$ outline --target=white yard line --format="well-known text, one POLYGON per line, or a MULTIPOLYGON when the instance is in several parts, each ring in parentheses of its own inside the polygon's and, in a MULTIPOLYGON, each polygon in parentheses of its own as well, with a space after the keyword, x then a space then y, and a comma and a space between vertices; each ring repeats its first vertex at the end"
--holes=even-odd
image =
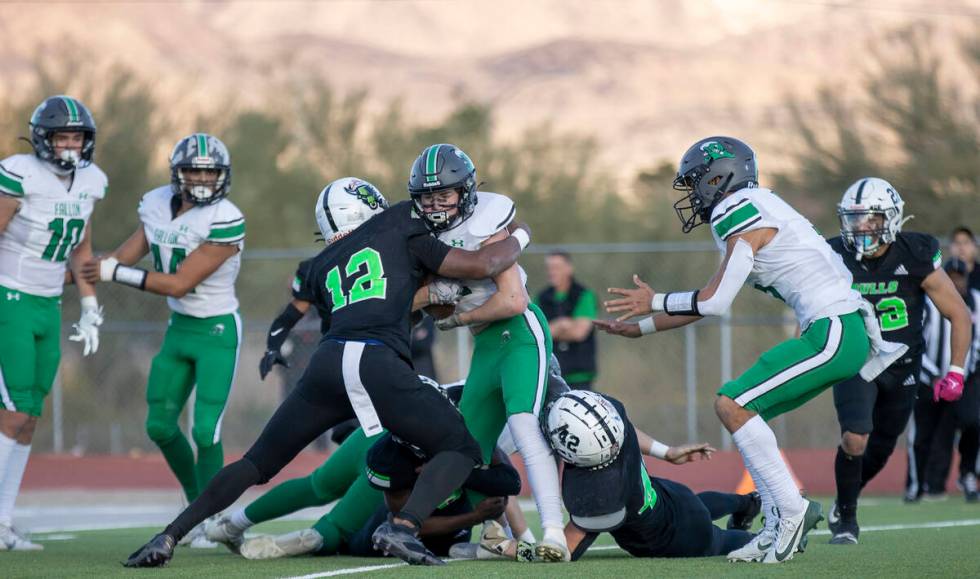
MULTIPOLYGON (((869 526, 861 528, 862 533, 886 531, 922 529, 932 529, 971 526, 980 526, 980 519, 963 519, 965 520, 942 521, 912 524, 900 524, 869 526)), ((286 577, 282 579, 316 579, 328 577, 333 577, 377 571, 398 567, 405 566, 405 563, 388 564, 342 569, 299 576, 286 577)), ((616 545, 590 547, 590 551, 610 550, 619 549, 616 545)), ((819 535, 829 535, 830 531, 822 530, 815 530, 810 534, 819 535)), ((460 561, 455 559, 445 559, 449 563, 460 561)))

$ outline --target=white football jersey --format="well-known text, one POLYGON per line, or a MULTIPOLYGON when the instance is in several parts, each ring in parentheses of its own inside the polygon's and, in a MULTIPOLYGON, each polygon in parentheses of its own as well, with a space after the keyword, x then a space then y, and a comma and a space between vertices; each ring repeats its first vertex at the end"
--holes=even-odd
POLYGON ((724 253, 729 238, 733 235, 763 228, 773 228, 779 230, 773 239, 755 254, 753 267, 747 283, 784 301, 794 310, 801 328, 806 329, 813 321, 821 318, 853 312, 861 307, 862 297, 852 287, 852 276, 840 257, 817 231, 810 222, 770 190, 763 188, 746 188, 727 196, 712 210, 711 223, 712 233, 719 249, 724 253))
MULTIPOLYGON (((478 250, 485 241, 498 232, 504 229, 513 220, 516 210, 514 203, 506 196, 490 192, 478 191, 478 201, 472 215, 457 227, 440 233, 438 239, 449 246, 467 250, 478 250)), ((457 305, 457 309, 462 312, 472 311, 487 302, 497 290, 495 282, 489 278, 479 280, 460 280, 468 291, 457 305)), ((522 283, 526 284, 527 276, 523 269, 519 267, 522 283)))
POLYGON ((240 267, 245 234, 245 221, 242 213, 232 202, 225 198, 211 205, 197 206, 174 218, 171 201, 174 196, 171 186, 167 185, 145 193, 138 210, 150 248, 155 270, 170 274, 175 273, 183 259, 203 243, 235 244, 240 251, 222 263, 218 269, 182 298, 168 298, 168 305, 175 312, 193 317, 204 318, 236 312, 239 306, 234 286, 240 267))
POLYGON ((0 236, 0 285, 37 296, 54 297, 62 294, 67 263, 72 252, 82 240, 96 201, 104 197, 108 188, 106 175, 94 163, 76 170, 70 189, 66 189, 59 177, 33 154, 19 154, 0 161, 0 194, 19 199, 21 206, 0 236))

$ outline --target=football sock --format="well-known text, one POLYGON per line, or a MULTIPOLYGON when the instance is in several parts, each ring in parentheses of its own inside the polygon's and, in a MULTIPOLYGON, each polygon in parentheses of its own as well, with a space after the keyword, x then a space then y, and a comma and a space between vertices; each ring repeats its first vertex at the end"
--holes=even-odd
POLYGON ((396 516, 412 521, 420 530, 422 521, 428 518, 438 505, 463 484, 476 464, 472 458, 458 451, 443 451, 436 454, 423 466, 412 492, 404 507, 396 516))
POLYGON ((175 475, 183 489, 189 503, 197 498, 199 490, 196 470, 194 453, 186 437, 178 431, 176 435, 168 440, 157 443, 170 469, 175 475))
POLYGON ((238 509, 231 514, 228 518, 229 523, 232 528, 240 532, 242 532, 248 529, 255 524, 246 514, 246 509, 238 509))
POLYGON ((257 467, 246 457, 223 468, 214 476, 198 498, 191 503, 164 531, 178 541, 182 538, 194 527, 210 516, 230 506, 250 487, 260 482, 263 478, 257 467))
POLYGON ((803 512, 805 503, 780 453, 774 433, 760 416, 756 415, 733 434, 733 438, 746 464, 751 464, 763 482, 782 518, 790 518, 803 512))
POLYGON ((312 485, 312 477, 308 476, 301 478, 289 480, 278 485, 248 505, 243 511, 248 520, 256 524, 283 516, 305 508, 322 505, 326 503, 319 498, 312 485))
POLYGON ((872 433, 869 437, 867 447, 863 456, 860 461, 861 465, 861 475, 860 484, 862 488, 876 476, 884 467, 895 448, 899 434, 883 433, 879 431, 872 433))
POLYGON ((212 446, 199 446, 197 461, 195 468, 197 484, 197 489, 203 489, 211 479, 223 466, 223 446, 220 441, 212 446))
MULTIPOLYGON (((0 486, 8 473, 7 466, 11 452, 16 444, 16 441, 0 433, 0 486)), ((11 513, 6 513, 0 512, 0 525, 11 525, 12 521, 11 513)))
POLYGON ((0 483, 0 524, 11 525, 14 505, 17 497, 22 479, 28 460, 31 446, 20 444, 0 434, 5 439, 3 443, 6 447, 7 458, 6 463, 0 472, 2 476, 0 483))
POLYGON ((544 529, 564 526, 557 466, 549 444, 544 439, 537 417, 529 412, 511 415, 508 419, 508 425, 524 464, 526 472, 541 520, 541 524, 544 529))
POLYGON ((735 494, 710 491, 697 494, 698 499, 703 503, 709 512, 712 520, 715 520, 747 509, 748 501, 746 496, 735 494))
POLYGON ((520 536, 519 539, 524 542, 532 544, 536 543, 536 539, 534 534, 530 529, 526 529, 520 536))
POLYGON ((857 502, 862 486, 861 482, 862 464, 863 460, 861 456, 852 456, 848 454, 839 446, 837 450, 835 461, 835 474, 837 493, 837 505, 841 515, 850 517, 856 512, 857 502))
POLYGON ((746 468, 756 487, 757 492, 759 492, 761 500, 761 514, 763 518, 763 528, 770 531, 774 531, 779 519, 773 500, 764 482, 755 470, 753 466, 745 462, 746 468))

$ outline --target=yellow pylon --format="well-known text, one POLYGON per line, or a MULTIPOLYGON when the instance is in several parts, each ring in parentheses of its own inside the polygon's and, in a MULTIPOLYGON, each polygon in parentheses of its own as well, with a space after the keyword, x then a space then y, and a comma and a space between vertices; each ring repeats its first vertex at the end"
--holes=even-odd
MULTIPOLYGON (((735 494, 747 494, 757 489, 752 478, 748 471, 744 470, 741 478, 735 490, 735 494)), ((796 485, 802 492, 804 487, 794 471, 785 454, 781 450, 781 454, 796 485)))

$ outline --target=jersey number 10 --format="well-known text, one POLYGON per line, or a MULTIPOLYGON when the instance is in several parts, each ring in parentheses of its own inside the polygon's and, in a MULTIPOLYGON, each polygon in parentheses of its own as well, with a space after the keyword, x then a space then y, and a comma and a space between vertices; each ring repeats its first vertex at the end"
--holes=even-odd
POLYGON ((48 223, 48 230, 52 232, 51 238, 42 255, 43 260, 63 262, 66 258, 81 240, 86 221, 79 219, 70 219, 56 218, 48 223))
POLYGON ((334 312, 348 305, 368 299, 385 299, 387 281, 384 275, 384 270, 380 255, 377 251, 371 248, 364 248, 351 256, 344 269, 345 277, 353 280, 349 294, 345 295, 339 266, 335 266, 328 272, 325 283, 326 288, 330 295, 333 306, 331 311, 334 312))

